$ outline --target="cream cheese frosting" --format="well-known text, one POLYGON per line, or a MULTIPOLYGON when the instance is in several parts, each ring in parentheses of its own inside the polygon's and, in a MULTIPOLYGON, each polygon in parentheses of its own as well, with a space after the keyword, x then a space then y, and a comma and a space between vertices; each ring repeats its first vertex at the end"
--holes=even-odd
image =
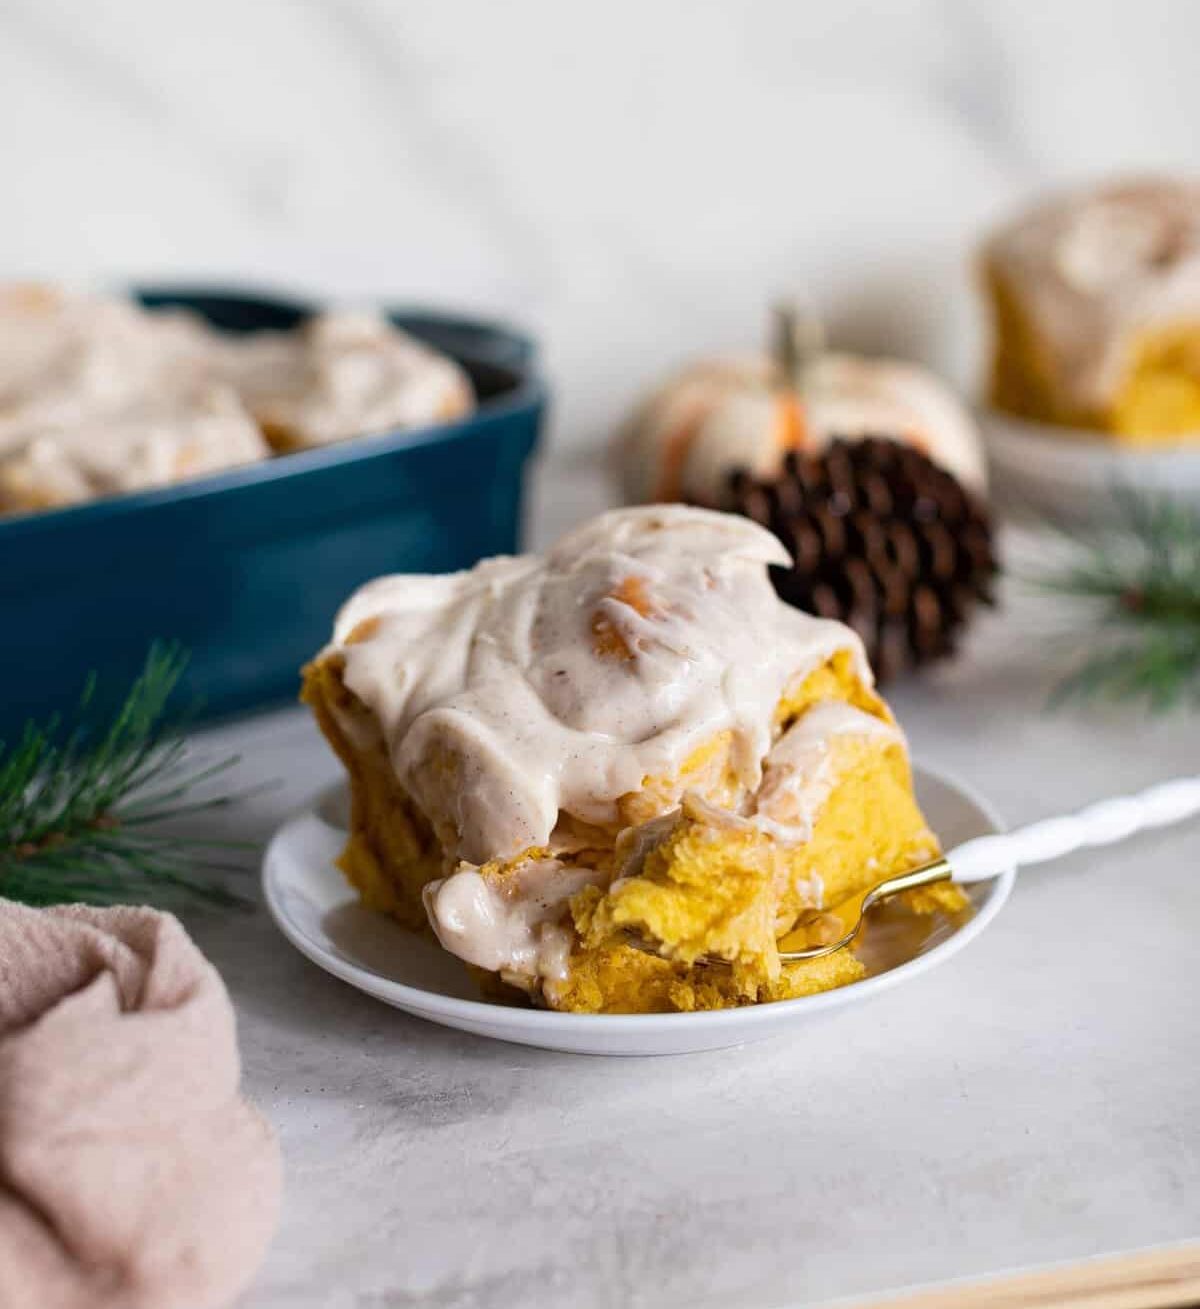
POLYGON ((296 333, 267 333, 227 344, 225 363, 229 377, 267 433, 285 445, 307 447, 458 417, 473 408, 472 384, 460 366, 395 327, 378 313, 340 311, 317 315, 296 333))
POLYGON ((266 458, 270 449, 236 393, 214 376, 212 334, 198 319, 184 313, 149 314, 127 301, 69 294, 42 287, 12 287, 0 293, 0 511, 70 504, 99 495, 148 488, 266 458))
POLYGON ((1152 179, 1112 184, 1055 198, 998 229, 983 248, 984 266, 1012 289, 1048 348, 1057 387, 1080 410, 1104 408, 1121 383, 1132 336, 1144 330, 1200 321, 1200 182, 1152 179))
POLYGON ((814 822, 837 781, 836 743, 847 738, 892 740, 903 743, 905 738, 897 725, 844 703, 830 702, 812 707, 779 738, 766 757, 762 782, 752 800, 753 822, 784 841, 805 841, 810 839, 814 822))
POLYGON ((464 864, 449 877, 431 882, 422 893, 427 914, 442 947, 467 962, 489 971, 564 981, 573 936, 563 922, 571 896, 596 879, 594 870, 569 865, 554 859, 532 861, 520 869, 517 877, 499 885, 487 880, 474 865, 464 864))
POLYGON ((807 616, 777 600, 766 568, 789 557, 773 534, 742 518, 677 505, 612 510, 566 536, 544 557, 501 558, 451 576, 388 577, 367 584, 341 609, 330 650, 343 661, 343 683, 368 709, 383 735, 398 780, 432 821, 451 859, 477 864, 551 844, 562 814, 592 825, 618 823, 618 800, 651 777, 673 777, 691 753, 723 730, 731 733, 734 766, 746 791, 756 790, 772 740, 774 710, 785 690, 841 649, 851 653, 859 677, 869 684, 870 672, 857 637, 844 625, 807 616))
POLYGON ((148 396, 107 414, 81 417, 69 425, 38 427, 0 446, 0 509, 72 504, 102 495, 152 488, 265 458, 270 453, 257 426, 230 388, 210 384, 173 396, 148 396))
MULTIPOLYGON (((522 864, 515 875, 491 881, 474 865, 464 862, 448 877, 430 882, 422 893, 428 918, 442 946, 468 963, 512 978, 540 978, 546 986, 564 980, 573 937, 564 922, 571 897, 586 886, 607 881, 604 874, 589 867, 572 866, 566 859, 546 858, 522 864)), ((833 702, 812 708, 780 737, 767 756, 759 790, 747 796, 739 814, 723 810, 688 792, 681 798, 684 811, 714 826, 756 828, 787 844, 808 841, 820 809, 838 781, 838 743, 852 738, 905 741, 899 727, 849 705, 833 702)), ((677 807, 637 827, 628 828, 618 837, 616 880, 639 875, 648 853, 670 834, 681 813, 677 807)), ((814 876, 807 887, 807 899, 814 909, 823 907, 821 878, 814 876)))
POLYGON ((42 286, 15 286, 0 289, 0 448, 23 442, 33 432, 65 429, 113 412, 123 412, 151 397, 159 400, 211 380, 210 332, 192 315, 169 313, 151 315, 125 300, 76 295, 42 286))
POLYGON ((411 338, 378 314, 339 311, 315 315, 298 331, 225 336, 187 312, 144 309, 123 298, 77 294, 37 285, 0 288, 0 512, 44 507, 167 483, 270 457, 272 442, 289 449, 434 422, 463 414, 474 405, 469 379, 457 364, 411 338))

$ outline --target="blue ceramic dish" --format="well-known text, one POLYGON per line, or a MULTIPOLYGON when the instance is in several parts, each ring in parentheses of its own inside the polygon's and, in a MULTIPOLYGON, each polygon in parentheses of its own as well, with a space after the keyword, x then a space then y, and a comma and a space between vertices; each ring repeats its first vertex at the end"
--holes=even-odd
MULTIPOLYGON (((373 576, 395 571, 446 572, 518 547, 524 466, 536 443, 546 400, 528 339, 501 327, 429 313, 396 313, 391 320, 457 359, 472 377, 479 403, 473 414, 454 424, 361 438, 158 489, 0 521, 0 735, 11 741, 27 719, 70 710, 89 674, 98 674, 100 688, 123 689, 140 668, 152 640, 178 640, 192 653, 181 698, 214 716, 294 697, 300 665, 327 641, 336 609, 355 587, 373 576)), ((226 331, 294 327, 313 307, 270 298, 192 290, 154 289, 138 293, 146 305, 187 307, 226 331)))

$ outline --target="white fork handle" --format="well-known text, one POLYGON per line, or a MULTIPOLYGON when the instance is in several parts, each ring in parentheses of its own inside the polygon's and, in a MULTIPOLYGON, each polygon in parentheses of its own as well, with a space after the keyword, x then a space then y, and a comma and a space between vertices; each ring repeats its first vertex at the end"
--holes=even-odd
POLYGON ((979 837, 961 844, 946 855, 956 882, 967 884, 993 878, 1009 867, 1020 867, 1049 861, 1082 848, 1110 845, 1145 829, 1170 825, 1200 813, 1200 775, 1166 782, 1132 796, 1106 800, 1087 807, 1072 815, 1043 820, 1012 832, 979 837))

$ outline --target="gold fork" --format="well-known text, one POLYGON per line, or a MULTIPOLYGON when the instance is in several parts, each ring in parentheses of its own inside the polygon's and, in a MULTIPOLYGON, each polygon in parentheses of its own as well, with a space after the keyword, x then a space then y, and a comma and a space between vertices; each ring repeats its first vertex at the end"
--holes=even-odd
MULTIPOLYGON (((1007 871, 1053 860, 1082 848, 1104 846, 1118 842, 1142 830, 1175 824, 1200 812, 1200 775, 1168 781, 1135 795, 1098 802, 1074 814, 1043 820, 1012 832, 987 835, 969 840, 932 862, 878 883, 864 896, 852 926, 833 941, 798 950, 780 950, 780 961, 790 963, 831 955, 851 944, 861 929, 866 915, 873 907, 903 892, 944 882, 966 885, 993 879, 1007 871)), ((658 947, 633 934, 629 942, 657 954, 658 947)), ((706 954, 698 963, 728 965, 728 959, 706 954)))

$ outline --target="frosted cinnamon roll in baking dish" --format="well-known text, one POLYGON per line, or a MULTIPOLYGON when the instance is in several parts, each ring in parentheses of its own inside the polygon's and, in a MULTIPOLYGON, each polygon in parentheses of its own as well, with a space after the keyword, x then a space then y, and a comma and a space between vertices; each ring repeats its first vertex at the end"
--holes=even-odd
POLYGON ((862 970, 852 953, 781 966, 777 942, 788 933, 804 933, 877 881, 929 859, 938 848, 913 796, 905 740, 877 694, 858 639, 847 627, 799 613, 777 600, 766 569, 787 559, 777 539, 748 520, 678 505, 611 511, 571 533, 545 555, 492 559, 458 575, 385 577, 363 586, 338 614, 332 643, 306 668, 303 695, 350 775, 353 819, 341 866, 366 904, 436 938, 478 972, 486 985, 562 1011, 627 1012, 712 1008, 793 997, 853 981, 862 970), (712 954, 729 961, 726 968, 697 963, 712 954))
POLYGON ((264 460, 270 456, 360 437, 399 432, 465 417, 476 404, 469 376, 457 362, 417 340, 379 313, 338 310, 314 314, 295 329, 234 334, 217 331, 195 313, 146 309, 131 300, 25 285, 0 288, 0 514, 54 508, 113 494, 150 489, 264 460))
POLYGON ((210 333, 197 318, 181 313, 149 314, 128 300, 73 294, 38 284, 0 288, 0 514, 58 507, 105 495, 147 489, 261 460, 270 454, 268 445, 233 389, 216 374, 210 362, 210 333))

